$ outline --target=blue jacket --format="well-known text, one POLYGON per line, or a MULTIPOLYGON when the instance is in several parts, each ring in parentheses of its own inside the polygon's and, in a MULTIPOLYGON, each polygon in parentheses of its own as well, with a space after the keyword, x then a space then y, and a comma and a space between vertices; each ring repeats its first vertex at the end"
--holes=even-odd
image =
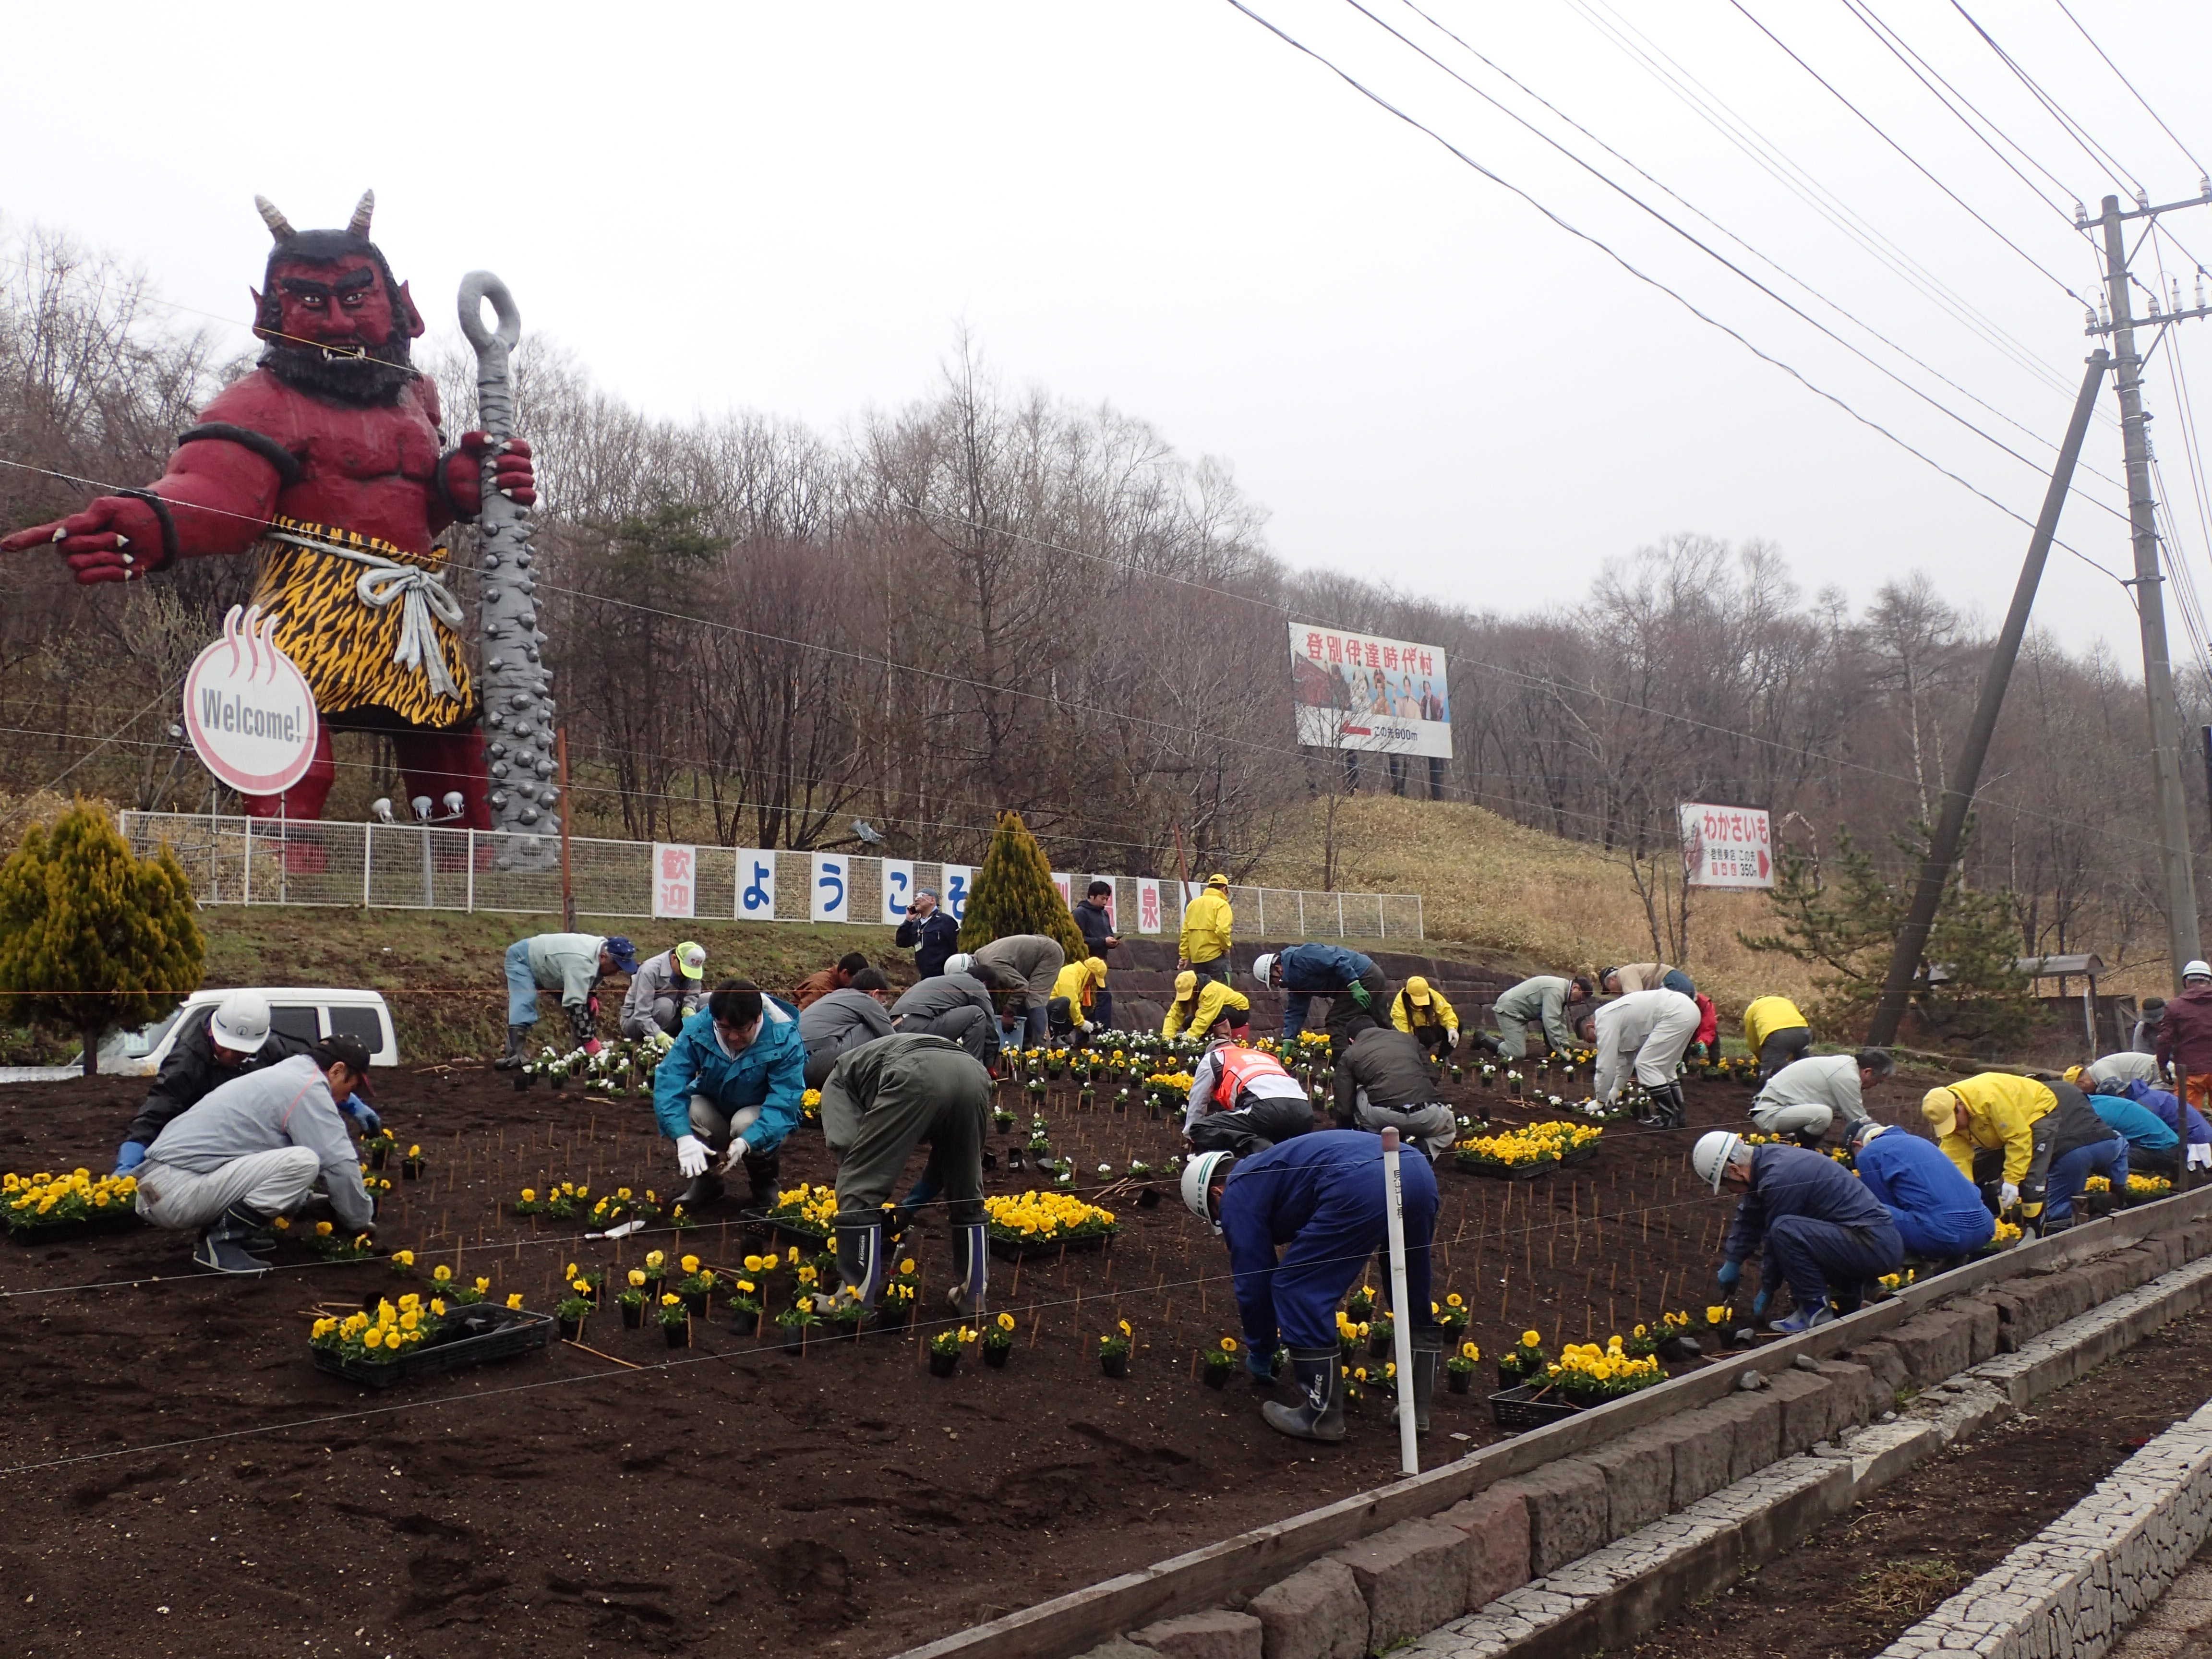
POLYGON ((2174 1127, 2147 1106, 2118 1097, 2094 1093, 2089 1097, 2090 1105, 2102 1121, 2124 1137, 2130 1147, 2149 1152, 2162 1152, 2174 1149, 2179 1139, 2174 1127))
POLYGON ((1753 1149, 1752 1187, 1740 1202, 1723 1252, 1729 1261, 1741 1263, 1761 1247, 1770 1224, 1785 1216, 1798 1215, 1848 1227, 1894 1228, 1893 1218, 1858 1178, 1829 1157, 1798 1146, 1766 1145, 1753 1149))
POLYGON ((1987 1244, 1994 1235, 1994 1218, 1974 1185, 1935 1143, 1894 1127, 1862 1145, 1855 1163, 1863 1190, 1892 1213, 1908 1247, 1923 1255, 1942 1256, 1960 1255, 1987 1244))
POLYGON ((893 940, 898 947, 914 949, 917 979, 926 979, 941 975, 946 960, 957 951, 960 924, 940 908, 924 918, 909 915, 902 921, 893 940))
POLYGON ((655 1077, 654 1112, 662 1135, 672 1140, 691 1133, 690 1103, 694 1094, 704 1096, 726 1116, 757 1105, 761 1115, 741 1134, 745 1149, 762 1153, 774 1151, 801 1118, 805 1051, 799 1033, 798 1011, 787 1002, 765 996, 762 1026, 752 1044, 734 1058, 725 1053, 714 1030, 710 1009, 703 1008, 685 1021, 671 1050, 661 1059, 655 1077))
POLYGON ((1312 995, 1337 995, 1356 981, 1376 972, 1376 964, 1366 955, 1337 945, 1317 943, 1294 945, 1278 953, 1277 966, 1285 998, 1282 1039, 1285 1043, 1294 1042, 1303 1030, 1312 995))
MULTIPOLYGON (((2120 1088, 2118 1095, 2154 1112, 2170 1128, 2179 1130, 2184 1109, 2177 1097, 2170 1091, 2156 1089, 2137 1079, 2131 1079, 2120 1088)), ((2212 1125, 2192 1106, 2186 1109, 2187 1139, 2191 1145, 2212 1145, 2212 1125)))

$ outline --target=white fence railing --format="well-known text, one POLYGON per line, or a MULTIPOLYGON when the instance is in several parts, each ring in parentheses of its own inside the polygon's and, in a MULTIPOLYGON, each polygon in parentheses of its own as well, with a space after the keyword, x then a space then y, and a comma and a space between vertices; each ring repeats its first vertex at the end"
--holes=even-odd
MULTIPOLYGON (((166 842, 179 859, 202 903, 336 906, 560 915, 563 910, 559 861, 534 869, 502 868, 503 834, 401 824, 318 821, 287 823, 235 816, 123 811, 121 830, 141 856, 166 842)), ((695 848, 692 914, 696 919, 829 921, 893 926, 909 891, 931 887, 957 913, 971 866, 789 850, 751 854, 748 849, 701 845, 695 848)), ((1231 890, 1237 939, 1337 938, 1420 939, 1424 937, 1421 896, 1328 892, 1237 885, 1231 890)), ((570 878, 579 918, 649 919, 656 913, 653 843, 573 837, 569 844, 570 878)), ((1116 918, 1125 938, 1172 937, 1181 930, 1182 894, 1176 880, 1077 873, 1072 887, 1076 899, 1092 878, 1115 883, 1116 918), (1158 927, 1141 927, 1144 894, 1157 890, 1158 927)))

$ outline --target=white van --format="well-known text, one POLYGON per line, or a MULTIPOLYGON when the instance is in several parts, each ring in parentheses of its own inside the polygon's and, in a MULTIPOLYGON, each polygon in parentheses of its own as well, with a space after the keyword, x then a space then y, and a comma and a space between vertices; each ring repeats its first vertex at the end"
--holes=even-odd
MULTIPOLYGON (((264 987, 256 988, 270 1002, 272 1030, 310 1042, 339 1033, 358 1037, 369 1050, 372 1066, 395 1066, 400 1063, 395 1030, 385 998, 372 990, 264 987)), ((102 1075, 150 1076, 155 1073, 173 1047, 184 1020, 204 1012, 238 987, 197 991, 166 1018, 145 1027, 108 1033, 99 1047, 99 1069, 102 1075)), ((0 1082, 56 1080, 82 1076, 82 1053, 64 1066, 0 1067, 0 1082)))

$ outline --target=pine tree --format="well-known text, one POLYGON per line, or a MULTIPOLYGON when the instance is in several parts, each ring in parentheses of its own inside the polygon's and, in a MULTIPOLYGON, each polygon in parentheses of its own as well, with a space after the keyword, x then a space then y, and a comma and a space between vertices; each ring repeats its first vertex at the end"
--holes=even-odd
MULTIPOLYGON (((1910 833, 1892 837, 1908 874, 1902 880, 1889 880, 1843 829, 1829 870, 1786 848, 1778 851, 1772 902, 1779 921, 1778 934, 1737 937, 1748 949, 1784 954, 1826 970, 1813 981, 1821 998, 1807 1013, 1832 1033, 1862 1031, 1884 984, 1897 933, 1904 923, 1929 836, 1926 824, 1915 822, 1910 833)), ((2017 907, 2011 894, 1966 889, 1957 865, 1953 866, 1911 988, 1911 1003, 1931 1032, 1983 1049, 2008 1047, 2026 1034, 2033 1017, 2027 981, 2014 966, 2021 945, 2017 907)))
POLYGON ((1020 934, 1043 934, 1059 942, 1070 962, 1084 960, 1090 955, 1066 903, 1059 896, 1046 854, 1017 812, 1002 812, 985 859, 974 878, 959 937, 960 949, 971 952, 994 939, 1020 934))
POLYGON ((201 981, 206 947, 187 877, 166 845, 154 859, 137 859, 105 811, 82 800, 50 829, 33 828, 0 870, 0 1006, 11 1023, 40 1022, 76 1029, 82 1036, 84 1074, 96 1075, 99 1038, 109 1030, 147 1024, 173 1011, 201 981))

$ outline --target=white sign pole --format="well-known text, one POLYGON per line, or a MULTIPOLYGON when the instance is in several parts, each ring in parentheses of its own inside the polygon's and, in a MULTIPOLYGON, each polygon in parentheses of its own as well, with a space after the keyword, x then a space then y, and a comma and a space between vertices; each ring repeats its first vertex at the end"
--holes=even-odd
POLYGON ((1413 1310, 1408 1307, 1399 1131, 1388 1126, 1382 1132, 1395 1356, 1396 1370, 1401 1474, 1411 1476, 1419 1473, 1413 1389, 1411 1330, 1413 1310))

